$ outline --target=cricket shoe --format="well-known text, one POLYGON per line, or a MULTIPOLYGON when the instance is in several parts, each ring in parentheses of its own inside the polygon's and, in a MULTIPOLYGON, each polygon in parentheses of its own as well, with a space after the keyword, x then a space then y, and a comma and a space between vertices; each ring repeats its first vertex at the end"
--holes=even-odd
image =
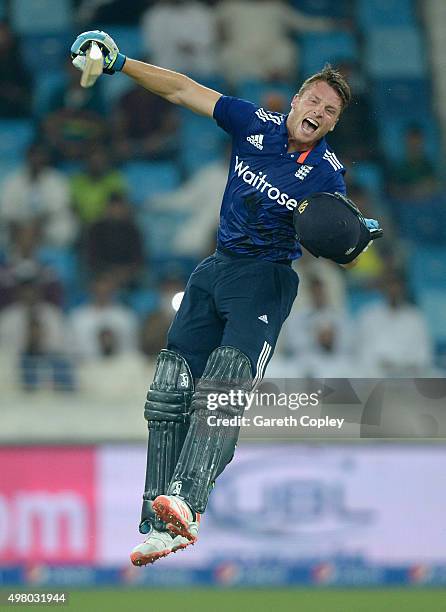
POLYGON ((153 528, 149 535, 145 541, 134 548, 130 556, 132 564, 136 566, 141 566, 153 563, 159 559, 165 557, 171 553, 185 548, 192 543, 186 538, 176 534, 172 534, 167 531, 159 531, 153 528))
POLYGON ((178 496, 168 495, 160 495, 154 501, 152 507, 158 517, 168 525, 169 530, 185 538, 191 543, 195 543, 197 539, 201 515, 193 512, 185 501, 178 496))

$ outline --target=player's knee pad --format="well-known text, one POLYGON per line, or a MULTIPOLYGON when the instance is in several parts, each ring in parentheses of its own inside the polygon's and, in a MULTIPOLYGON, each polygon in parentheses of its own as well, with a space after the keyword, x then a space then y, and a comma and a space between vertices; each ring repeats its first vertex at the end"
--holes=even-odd
POLYGON ((240 351, 232 347, 219 347, 210 355, 201 379, 198 383, 191 403, 191 422, 185 442, 168 490, 169 494, 179 494, 184 497, 193 509, 200 513, 204 511, 215 479, 232 459, 238 438, 240 426, 239 419, 244 413, 244 393, 252 388, 252 370, 250 360, 240 351), (226 422, 222 424, 222 419, 233 419, 230 425, 226 422))
POLYGON ((164 528, 164 524, 157 519, 152 509, 152 501, 159 495, 166 492, 185 439, 189 425, 189 413, 194 384, 189 366, 182 356, 172 351, 162 350, 158 357, 154 378, 147 395, 144 413, 145 418, 148 422, 149 433, 145 490, 143 497, 143 504, 139 529, 143 533, 147 533, 152 525, 159 529, 164 528))

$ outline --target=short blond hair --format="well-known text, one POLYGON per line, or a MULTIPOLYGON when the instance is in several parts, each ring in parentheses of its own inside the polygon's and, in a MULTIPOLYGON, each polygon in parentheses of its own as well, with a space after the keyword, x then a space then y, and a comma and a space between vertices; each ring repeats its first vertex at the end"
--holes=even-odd
POLYGON ((347 107, 351 100, 351 90, 349 85, 342 74, 334 68, 328 63, 326 63, 323 69, 319 72, 314 74, 305 80, 298 91, 298 95, 300 95, 313 84, 321 81, 326 83, 336 91, 342 102, 341 112, 347 107))

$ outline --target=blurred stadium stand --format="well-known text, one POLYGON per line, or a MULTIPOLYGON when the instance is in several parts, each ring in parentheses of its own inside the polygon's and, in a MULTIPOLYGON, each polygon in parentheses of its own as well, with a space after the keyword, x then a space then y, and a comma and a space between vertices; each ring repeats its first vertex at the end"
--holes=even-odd
POLYGON ((422 78, 425 73, 425 60, 421 34, 418 28, 410 26, 384 26, 367 30, 365 54, 365 67, 371 76, 377 78, 391 78, 397 76, 413 78, 422 78))
POLYGON ((21 120, 0 120, 0 164, 5 163, 9 164, 14 163, 18 164, 22 161, 27 148, 32 141, 35 135, 35 125, 32 121, 27 119, 21 120))
POLYGON ((416 10, 415 3, 411 0, 357 0, 356 18, 359 26, 365 30, 370 30, 378 27, 389 26, 411 26, 416 25, 416 18, 415 14, 416 10))
POLYGON ((34 0, 31 3, 27 0, 11 0, 10 5, 10 22, 14 31, 21 35, 36 34, 61 33, 65 33, 72 27, 74 15, 73 6, 71 0, 34 0))
POLYGON ((303 33, 299 38, 301 50, 301 63, 305 67, 303 75, 305 78, 318 71, 325 62, 329 62, 335 65, 342 61, 348 60, 357 61, 359 54, 358 47, 356 39, 353 33, 339 31, 341 32, 319 33, 303 33))
POLYGON ((135 204, 140 205, 149 198, 158 193, 163 193, 177 188, 180 182, 180 175, 177 166, 171 162, 140 162, 136 161, 126 163, 123 167, 123 171, 130 187, 130 196, 135 204))
POLYGON ((26 66, 34 77, 36 82, 44 75, 55 73, 62 70, 67 60, 67 56, 66 41, 72 37, 72 30, 62 32, 48 33, 32 32, 23 36, 21 45, 22 49, 22 55, 26 66), (39 49, 39 53, 36 53, 36 49, 39 49))

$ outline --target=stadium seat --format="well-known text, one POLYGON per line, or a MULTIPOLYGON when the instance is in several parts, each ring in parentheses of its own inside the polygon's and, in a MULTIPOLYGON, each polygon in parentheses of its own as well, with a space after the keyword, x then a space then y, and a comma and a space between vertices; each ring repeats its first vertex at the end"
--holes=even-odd
POLYGON ((386 26, 370 30, 367 34, 365 46, 364 65, 372 78, 392 78, 396 77, 417 78, 423 78, 426 73, 426 62, 420 32, 417 28, 403 26, 399 27, 386 26))
POLYGON ((401 238, 411 241, 413 244, 426 245, 432 244, 437 245, 446 244, 446 202, 435 199, 416 203, 410 202, 394 202, 393 206, 399 234, 401 238))
POLYGON ((63 160, 58 162, 57 166, 60 171, 67 175, 68 179, 69 178, 75 175, 80 174, 84 171, 85 167, 84 163, 80 160, 76 161, 77 160, 63 160))
POLYGON ((196 170, 221 156, 223 144, 226 138, 223 130, 217 128, 214 122, 208 118, 199 116, 185 110, 182 113, 182 124, 180 132, 180 141, 181 145, 180 158, 182 168, 187 175, 193 174, 196 170))
POLYGON ((425 134, 427 151, 432 160, 438 160, 439 132, 432 110, 432 100, 430 83, 424 78, 407 79, 401 78, 374 80, 371 89, 373 107, 380 134, 381 143, 388 157, 400 159, 404 149, 402 145, 405 131, 409 125, 419 125, 425 134))
MULTIPOLYGON (((416 245, 412 250, 410 254, 409 275, 410 273, 410 285, 414 292, 417 298, 421 298, 427 290, 439 291, 445 291, 446 283, 446 246, 424 246, 416 245)), ((446 310, 444 309, 441 314, 446 321, 444 314, 446 310)))
POLYGON ((415 25, 415 13, 414 0, 357 0, 356 17, 359 25, 362 29, 367 30, 377 27, 384 26, 410 26, 415 25))
POLYGON ((65 80, 65 76, 63 71, 59 70, 41 74, 34 84, 33 97, 33 112, 36 117, 41 118, 48 112, 51 98, 53 94, 58 88, 64 84, 65 80))
POLYGON ((350 14, 350 4, 349 0, 338 0, 335 2, 332 0, 292 0, 291 4, 298 10, 305 14, 316 16, 338 18, 348 18, 350 14))
MULTIPOLYGON (((17 159, 10 160, 6 159, 0 159, 0 188, 1 190, 4 180, 11 174, 17 172, 21 165, 21 160, 17 159)), ((0 233, 1 235, 1 230, 0 233)))
POLYGON ((424 78, 387 78, 374 80, 371 88, 373 108, 378 126, 382 145, 388 157, 395 159, 400 159, 404 151, 403 142, 405 131, 411 125, 419 125, 425 134, 427 151, 433 161, 438 159, 439 131, 432 110, 432 100, 430 82, 424 78))
POLYGON ((169 211, 163 212, 155 211, 151 212, 147 209, 140 211, 138 223, 142 231, 145 241, 146 251, 150 258, 170 255, 174 255, 173 242, 177 231, 181 224, 188 215, 187 212, 183 213, 179 213, 175 211, 169 211))
MULTIPOLYGON (((404 142, 405 134, 408 128, 413 125, 413 121, 406 118, 386 115, 378 118, 379 132, 379 136, 382 148, 385 152, 386 157, 396 161, 401 160, 404 154, 404 142)), ((438 155, 440 148, 440 133, 433 115, 421 115, 416 123, 423 131, 426 144, 426 152, 433 163, 441 164, 441 160, 438 155)))
POLYGON ((140 205, 149 198, 155 194, 171 191, 179 185, 180 179, 179 173, 175 164, 171 162, 144 162, 130 162, 126 164, 122 168, 130 188, 130 198, 136 205, 140 205))
POLYGON ((416 123, 420 116, 424 114, 430 115, 432 111, 431 102, 432 101, 430 82, 425 78, 417 78, 413 79, 401 78, 394 78, 392 79, 375 79, 372 84, 371 89, 371 93, 373 106, 376 113, 377 120, 385 116, 392 116, 403 117, 416 123))
POLYGON ((101 79, 101 84, 104 98, 112 109, 121 96, 122 96, 135 85, 133 81, 122 74, 116 74, 111 78, 105 78, 101 79))
POLYGON ((446 338, 444 341, 440 340, 435 343, 435 365, 440 368, 446 371, 446 338))
POLYGON ((324 33, 304 33, 299 37, 301 54, 301 67, 304 78, 320 70, 327 61, 334 64, 343 60, 357 60, 358 56, 357 44, 354 35, 348 32, 335 31, 324 33))
POLYGON ((70 29, 73 19, 72 0, 11 0, 10 9, 10 19, 13 30, 20 34, 60 32, 70 29))
POLYGON ((37 82, 43 75, 47 75, 56 71, 61 72, 69 59, 69 45, 67 41, 72 41, 73 35, 70 30, 63 33, 41 34, 30 34, 23 37, 21 43, 23 59, 28 69, 34 76, 37 82), (35 50, 38 49, 38 54, 35 50))
POLYGON ((166 278, 170 277, 183 278, 186 284, 187 279, 199 262, 195 258, 185 257, 180 257, 176 256, 171 253, 167 253, 151 257, 149 263, 154 281, 159 282, 166 278))
POLYGON ((64 288, 64 293, 65 307, 70 308, 73 304, 78 302, 77 296, 79 292, 80 279, 79 268, 79 263, 76 255, 72 250, 54 247, 42 247, 38 253, 38 260, 41 264, 52 268, 62 283, 64 288))
POLYGON ((25 153, 35 134, 35 128, 31 120, 24 119, 22 120, 0 120, 0 164, 4 163, 10 166, 21 162, 25 153))
POLYGON ((157 308, 159 304, 160 295, 155 289, 139 289, 133 291, 128 294, 125 300, 128 306, 134 311, 136 315, 142 318, 157 308))
POLYGON ((383 179, 380 167, 372 162, 357 162, 352 167, 350 171, 353 182, 370 191, 375 197, 379 197, 382 192, 382 185, 383 179))
MULTIPOLYGON (((419 298, 419 304, 425 315, 428 326, 433 338, 436 343, 442 343, 446 342, 446 318, 445 314, 446 310, 446 289, 442 288, 443 289, 429 289, 422 292, 419 298)), ((444 276, 443 278, 443 288, 444 286, 444 276)))

